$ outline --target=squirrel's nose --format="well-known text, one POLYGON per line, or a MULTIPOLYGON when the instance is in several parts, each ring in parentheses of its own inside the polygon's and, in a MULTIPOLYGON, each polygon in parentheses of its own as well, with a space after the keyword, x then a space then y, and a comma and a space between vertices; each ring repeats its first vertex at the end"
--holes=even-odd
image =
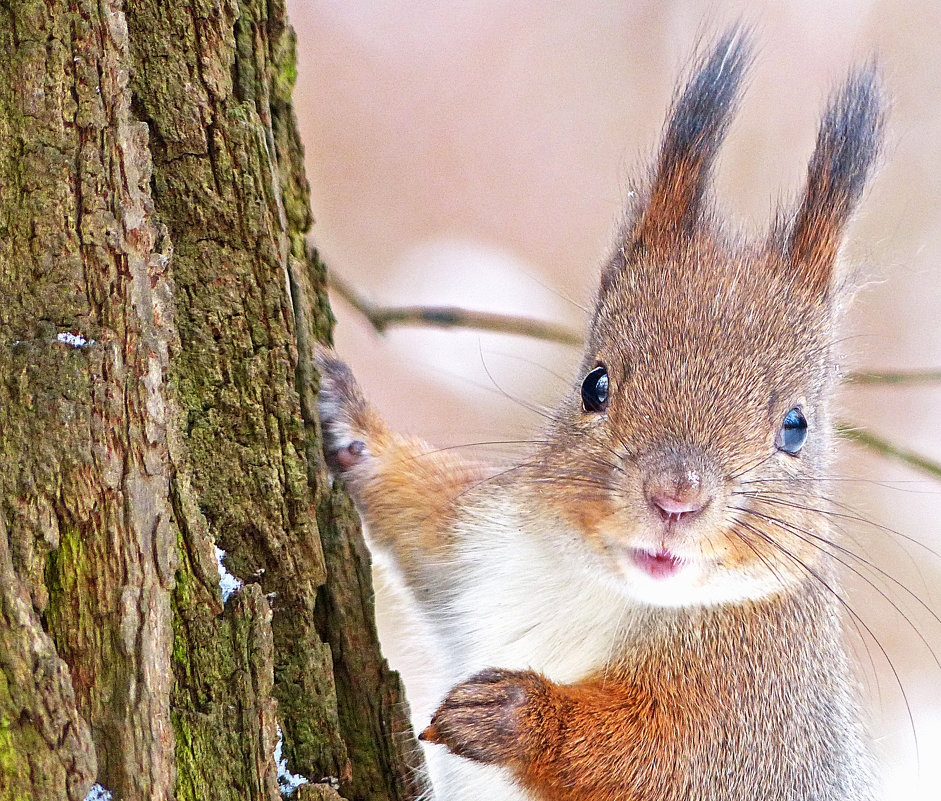
POLYGON ((638 464, 642 475, 642 489, 643 497, 654 516, 668 523, 690 522, 709 506, 718 489, 717 482, 718 469, 713 460, 702 449, 691 445, 677 444, 667 448, 653 450, 641 457, 638 464))
POLYGON ((649 502, 659 514, 663 520, 678 522, 683 519, 690 519, 700 512, 707 505, 708 500, 703 498, 701 493, 687 494, 688 493, 670 494, 658 491, 649 492, 648 498, 649 502))
POLYGON ((701 472, 688 463, 678 465, 672 465, 668 468, 659 470, 650 475, 644 485, 644 489, 647 501, 653 509, 664 521, 675 522, 692 519, 708 505, 711 497, 704 483, 701 472))

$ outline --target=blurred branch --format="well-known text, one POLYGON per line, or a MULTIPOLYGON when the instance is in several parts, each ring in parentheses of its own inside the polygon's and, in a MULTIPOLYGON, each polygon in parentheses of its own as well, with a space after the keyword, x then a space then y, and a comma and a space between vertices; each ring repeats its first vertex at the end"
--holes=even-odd
MULTIPOLYGON (((424 326, 445 328, 458 327, 520 335, 573 346, 581 345, 584 339, 579 332, 564 326, 528 318, 477 311, 451 306, 383 306, 375 304, 334 273, 329 272, 329 287, 364 316, 378 333, 383 333, 390 326, 424 326)), ((889 440, 845 422, 837 422, 837 430, 840 435, 858 445, 882 456, 905 464, 941 480, 941 464, 920 454, 897 445, 889 440)), ((844 379, 845 383, 860 385, 909 385, 941 383, 941 370, 921 370, 917 371, 861 371, 848 374, 844 379)))
POLYGON ((382 306, 372 302, 331 271, 328 281, 330 288, 363 315, 379 334, 393 326, 421 326, 447 328, 458 327, 519 335, 574 346, 582 345, 583 336, 577 331, 566 326, 523 317, 476 311, 454 306, 382 306))
POLYGON ((901 462, 913 468, 929 474, 934 478, 941 479, 941 464, 918 453, 900 446, 885 438, 868 431, 857 428, 845 422, 837 422, 837 430, 840 435, 852 442, 887 458, 901 462))
POLYGON ((862 385, 905 385, 941 383, 941 370, 935 369, 927 370, 901 371, 863 371, 850 373, 843 380, 847 383, 862 385))
MULTIPOLYGON (((530 318, 477 311, 455 306, 385 306, 374 303, 332 271, 329 276, 329 287, 364 316, 377 333, 384 333, 388 327, 399 326, 458 327, 513 334, 575 346, 583 344, 583 336, 575 329, 530 318)), ((941 369, 906 371, 859 371, 850 373, 844 377, 844 383, 859 385, 911 385, 941 383, 941 369)))

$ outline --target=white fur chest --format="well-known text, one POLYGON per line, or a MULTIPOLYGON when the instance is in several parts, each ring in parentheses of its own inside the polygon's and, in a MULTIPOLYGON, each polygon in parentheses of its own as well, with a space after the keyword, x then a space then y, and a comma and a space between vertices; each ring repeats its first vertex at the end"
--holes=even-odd
POLYGON ((487 666, 536 670, 561 683, 570 683, 604 669, 630 621, 631 602, 615 591, 591 567, 577 547, 555 532, 543 537, 525 529, 511 508, 498 517, 491 507, 488 511, 486 536, 476 536, 474 519, 464 524, 458 556, 459 592, 447 611, 451 622, 446 633, 455 681, 487 666))

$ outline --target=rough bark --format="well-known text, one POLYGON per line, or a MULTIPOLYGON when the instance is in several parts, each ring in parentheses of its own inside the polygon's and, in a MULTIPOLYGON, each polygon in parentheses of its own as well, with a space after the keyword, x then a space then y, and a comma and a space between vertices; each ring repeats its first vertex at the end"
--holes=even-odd
POLYGON ((367 555, 351 507, 329 485, 321 456, 309 344, 330 338, 324 270, 304 240, 312 219, 290 96, 294 74, 293 36, 278 0, 0 0, 0 619, 0 799, 83 799, 94 780, 122 799, 277 799, 279 793, 273 756, 279 723, 289 768, 323 784, 303 789, 303 797, 362 799, 410 799, 420 794, 417 748, 407 723, 398 679, 381 660, 372 617, 367 555), (245 585, 223 604, 213 544, 227 551, 226 565, 245 585))

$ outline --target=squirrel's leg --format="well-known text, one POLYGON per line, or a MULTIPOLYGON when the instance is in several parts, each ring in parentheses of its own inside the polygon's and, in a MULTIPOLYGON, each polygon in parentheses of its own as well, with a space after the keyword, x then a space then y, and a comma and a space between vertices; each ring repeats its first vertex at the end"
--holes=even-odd
POLYGON ((651 784, 650 765, 672 765, 671 746, 682 727, 682 721, 669 715, 663 705, 654 703, 648 692, 633 686, 600 678, 573 685, 557 685, 536 672, 489 669, 452 688, 419 739, 446 745, 453 753, 481 763, 507 766, 524 785, 545 801, 632 801, 674 798, 669 777, 661 771, 651 784))
POLYGON ((447 562, 447 552, 451 545, 449 522, 456 502, 469 486, 484 479, 486 474, 482 467, 462 459, 450 451, 437 450, 420 440, 403 437, 392 431, 365 399, 349 367, 327 349, 317 348, 316 359, 320 380, 319 404, 325 452, 330 470, 342 479, 364 521, 370 544, 392 559, 407 583, 419 589, 439 580, 436 574, 447 562))

